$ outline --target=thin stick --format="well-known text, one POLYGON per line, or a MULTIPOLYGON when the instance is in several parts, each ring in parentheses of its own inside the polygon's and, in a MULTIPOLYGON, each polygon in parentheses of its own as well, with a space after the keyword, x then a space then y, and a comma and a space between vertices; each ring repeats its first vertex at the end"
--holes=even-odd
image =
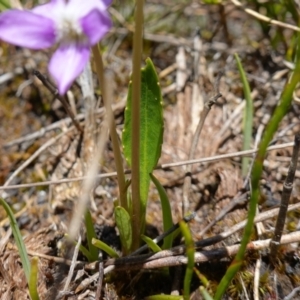
MULTIPOLYGON (((125 263, 118 260, 120 259, 115 260, 115 270, 123 270, 146 269, 150 269, 183 265, 187 264, 188 258, 184 255, 176 255, 178 256, 173 256, 161 258, 150 261, 137 263, 133 261, 130 264, 128 261, 124 264, 125 263)), ((201 263, 226 257, 230 257, 236 254, 240 248, 240 244, 235 245, 211 250, 198 252, 195 253, 195 263, 201 263)), ((265 240, 261 240, 255 241, 248 243, 246 247, 247 251, 261 250, 269 247, 271 239, 267 239, 265 240)), ((300 232, 298 231, 289 234, 283 235, 280 244, 282 245, 291 243, 300 242, 300 232)))
MULTIPOLYGON (((231 153, 220 155, 204 158, 197 159, 165 164, 159 165, 155 169, 168 169, 174 167, 179 167, 183 165, 193 164, 200 163, 206 163, 226 159, 245 156, 248 156, 259 151, 256 149, 251 149, 253 150, 248 150, 231 153)), ((87 178, 83 175, 82 177, 63 179, 52 181, 47 181, 34 183, 15 185, 11 185, 6 187, 4 186, 0 186, 0 190, 6 190, 31 187, 43 186, 66 183, 85 180, 87 178)), ((272 146, 268 147, 267 151, 272 151, 280 149, 288 148, 289 147, 293 147, 294 142, 289 142, 291 143, 286 143, 272 146)), ((98 174, 96 178, 106 178, 118 176, 116 172, 111 172, 104 174, 98 174)), ((132 172, 126 169, 125 174, 129 174, 132 172)), ((296 177, 300 177, 299 176, 296 171, 296 177)))
POLYGON ((294 299, 294 298, 299 291, 300 291, 300 287, 295 287, 297 288, 294 288, 290 294, 286 296, 285 297, 283 300, 290 300, 294 299))
POLYGON ((103 261, 103 257, 102 250, 100 250, 99 253, 98 262, 99 260, 99 275, 96 294, 95 300, 100 300, 101 296, 102 285, 103 281, 104 272, 103 261))
MULTIPOLYGON (((113 270, 124 270, 122 271, 131 270, 152 269, 165 267, 178 266, 187 264, 187 257, 184 255, 179 255, 173 256, 159 258, 151 261, 142 261, 139 256, 135 257, 131 257, 131 261, 126 260, 123 258, 115 260, 109 260, 109 262, 113 262, 113 265, 110 265, 104 269, 104 274, 107 274, 113 270)), ((227 257, 232 257, 238 252, 240 245, 239 244, 231 246, 211 250, 207 251, 195 252, 195 263, 201 263, 213 260, 220 259, 227 257)), ((253 251, 265 249, 269 247, 271 239, 267 239, 265 240, 254 241, 247 244, 246 251, 253 251)), ((300 242, 300 232, 298 231, 289 234, 283 235, 281 241, 281 245, 291 243, 300 242)), ((99 274, 97 273, 82 282, 76 289, 75 293, 78 293, 84 289, 90 284, 98 279, 99 274)), ((105 265, 107 265, 107 261, 105 265)))
POLYGON ((52 85, 38 70, 33 70, 33 73, 43 84, 62 104, 66 111, 70 117, 73 123, 78 130, 79 132, 83 132, 83 130, 78 122, 75 118, 75 116, 67 101, 66 101, 64 97, 63 97, 58 94, 58 90, 54 87, 52 85))
POLYGON ((240 7, 248 14, 258 19, 276 26, 293 30, 299 32, 300 30, 300 28, 297 26, 286 23, 280 21, 274 20, 257 12, 253 10, 248 8, 244 8, 242 3, 241 3, 237 0, 231 0, 231 1, 235 6, 240 7))
POLYGON ((242 286, 245 297, 246 300, 250 300, 248 294, 244 281, 241 275, 241 273, 237 274, 239 275, 239 280, 242 286))
POLYGON ((67 292, 67 288, 68 289, 72 279, 74 272, 77 261, 77 259, 81 243, 81 236, 79 235, 78 241, 74 250, 74 252, 71 265, 69 271, 64 287, 62 293, 63 293, 67 292))
POLYGON ((300 133, 297 133, 295 136, 293 151, 291 160, 288 172, 286 179, 284 183, 283 190, 279 212, 275 228, 274 235, 272 239, 270 250, 270 256, 273 266, 275 266, 277 258, 278 251, 283 230, 285 222, 287 210, 291 193, 293 188, 293 184, 299 155, 300 145, 300 133))
MULTIPOLYGON (((216 94, 205 103, 203 111, 201 113, 199 122, 194 135, 193 138, 191 147, 189 155, 189 160, 192 160, 194 158, 200 135, 205 121, 208 114, 211 109, 211 108, 222 95, 219 91, 220 80, 223 73, 219 73, 215 83, 214 92, 216 94)), ((184 180, 183 191, 183 215, 188 212, 189 208, 189 194, 191 183, 191 177, 192 165, 187 165, 186 170, 186 176, 184 180)))
POLYGON ((256 261, 254 276, 253 291, 253 299, 255 300, 259 300, 259 281, 260 277, 261 261, 261 256, 259 252, 259 257, 256 261))

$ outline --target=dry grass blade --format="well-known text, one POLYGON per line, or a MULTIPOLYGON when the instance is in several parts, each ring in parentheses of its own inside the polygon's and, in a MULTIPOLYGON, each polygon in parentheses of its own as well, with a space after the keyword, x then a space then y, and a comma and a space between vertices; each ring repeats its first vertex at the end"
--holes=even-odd
MULTIPOLYGON (((195 155, 195 153, 199 140, 201 132, 207 116, 212 107, 216 102, 222 95, 219 91, 220 82, 221 76, 224 74, 220 73, 219 73, 216 79, 214 87, 214 95, 205 103, 203 111, 201 113, 199 122, 194 135, 193 138, 191 147, 189 155, 189 160, 193 160, 195 155)), ((187 165, 186 170, 185 178, 183 188, 183 215, 189 211, 189 194, 191 183, 191 177, 192 165, 187 165)))
POLYGON ((248 8, 244 8, 242 3, 241 3, 237 0, 231 0, 231 1, 235 6, 243 8, 244 11, 248 14, 258 19, 276 26, 284 28, 293 30, 298 32, 300 31, 300 27, 296 26, 272 19, 257 12, 253 10, 248 8))

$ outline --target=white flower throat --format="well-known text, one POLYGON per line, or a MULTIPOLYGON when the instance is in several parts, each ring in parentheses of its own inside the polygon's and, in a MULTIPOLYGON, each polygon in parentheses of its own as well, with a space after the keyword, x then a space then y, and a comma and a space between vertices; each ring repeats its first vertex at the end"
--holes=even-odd
POLYGON ((58 15, 56 19, 56 32, 57 42, 65 44, 79 43, 83 43, 87 42, 87 38, 84 33, 78 18, 75 17, 77 16, 72 15, 67 11, 63 11, 58 14, 58 15))

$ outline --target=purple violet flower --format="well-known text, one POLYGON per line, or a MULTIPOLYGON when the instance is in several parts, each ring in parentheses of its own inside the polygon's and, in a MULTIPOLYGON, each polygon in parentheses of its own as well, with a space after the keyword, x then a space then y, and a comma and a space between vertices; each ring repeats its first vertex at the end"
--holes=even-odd
POLYGON ((111 21, 107 9, 112 0, 51 0, 49 3, 38 6, 31 10, 9 10, 0 14, 0 39, 7 42, 15 45, 32 49, 44 49, 52 46, 57 43, 59 45, 52 57, 49 64, 49 71, 58 85, 58 90, 61 95, 65 94, 70 87, 72 83, 83 70, 89 59, 90 51, 90 47, 96 44, 107 32, 111 26, 111 21))

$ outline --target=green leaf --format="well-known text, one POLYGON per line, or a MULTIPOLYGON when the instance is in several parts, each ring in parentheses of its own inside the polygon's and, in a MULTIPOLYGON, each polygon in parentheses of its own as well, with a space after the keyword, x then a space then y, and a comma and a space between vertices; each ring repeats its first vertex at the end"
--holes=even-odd
POLYGON ((20 230, 19 230, 17 222, 11 209, 4 199, 0 198, 0 203, 4 208, 9 218, 12 231, 21 260, 27 281, 28 283, 30 279, 31 266, 27 253, 26 249, 20 230))
POLYGON ((85 214, 85 219, 86 233, 89 251, 90 255, 90 259, 89 260, 90 262, 95 261, 98 259, 98 251, 97 247, 94 246, 92 242, 92 239, 97 237, 95 231, 94 225, 93 223, 91 214, 89 210, 87 210, 85 214))
MULTIPOLYGON (((150 174, 151 179, 155 185, 159 193, 162 209, 163 224, 164 232, 165 232, 170 229, 173 225, 172 214, 171 209, 170 202, 167 195, 165 190, 158 180, 157 179, 153 174, 150 174)), ((166 237, 165 237, 162 249, 169 249, 172 247, 174 234, 171 234, 166 237)))
POLYGON ((31 269, 29 282, 28 284, 29 288, 29 292, 31 299, 32 300, 39 300, 38 292, 37 291, 38 273, 38 257, 33 257, 31 261, 31 269))
MULTIPOLYGON (((156 165, 160 156, 163 134, 163 121, 162 102, 161 89, 159 84, 159 80, 152 61, 148 58, 146 61, 146 65, 141 71, 141 91, 140 114, 140 190, 142 209, 141 213, 144 214, 147 200, 150 181, 149 173, 151 173, 156 165)), ((129 87, 127 103, 125 111, 125 119, 122 140, 125 158, 130 166, 132 165, 131 160, 131 137, 134 131, 132 127, 131 113, 132 105, 132 84, 130 83, 129 87)))
POLYGON ((141 237, 143 240, 154 253, 158 253, 157 252, 161 251, 161 248, 150 238, 144 235, 141 235, 141 237))
POLYGON ((119 256, 117 252, 111 247, 102 241, 94 238, 92 240, 92 244, 98 248, 102 250, 107 253, 110 257, 117 258, 119 258, 119 256))
POLYGON ((131 225, 130 216, 127 211, 123 208, 119 206, 117 207, 116 207, 114 211, 115 215, 116 224, 119 230, 122 246, 126 254, 127 253, 128 253, 131 247, 132 241, 132 230, 131 225))
POLYGON ((184 293, 183 291, 184 296, 184 300, 189 300, 190 298, 190 287, 193 274, 194 263, 194 259, 195 249, 194 244, 190 230, 188 224, 183 221, 180 221, 179 224, 183 237, 184 235, 185 242, 187 259, 188 259, 185 276, 184 279, 184 293))
MULTIPOLYGON (((235 53, 234 55, 237 63, 241 78, 243 84, 244 94, 246 102, 246 105, 244 110, 243 129, 243 134, 244 138, 243 143, 243 150, 249 150, 251 146, 252 133, 253 119, 253 100, 252 102, 250 87, 244 70, 240 60, 238 54, 235 53)), ((243 157, 242 160, 242 175, 245 176, 247 175, 249 166, 249 157, 243 157)))

